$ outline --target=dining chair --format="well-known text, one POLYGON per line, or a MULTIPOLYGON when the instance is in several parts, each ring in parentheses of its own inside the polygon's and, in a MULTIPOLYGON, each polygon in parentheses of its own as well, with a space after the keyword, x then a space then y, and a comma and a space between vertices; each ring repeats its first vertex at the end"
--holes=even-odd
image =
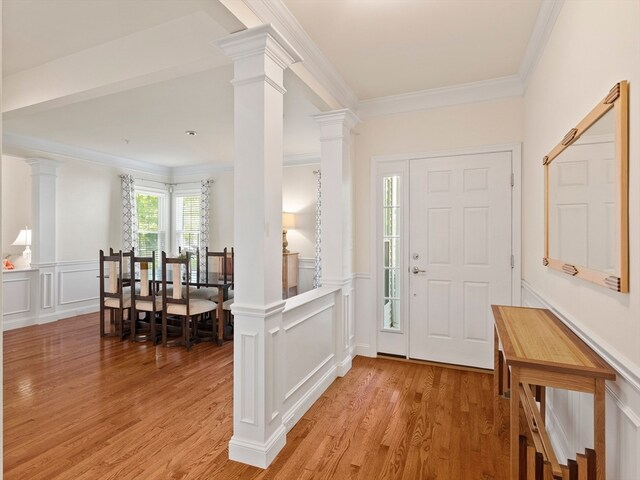
POLYGON ((125 278, 124 261, 124 255, 122 251, 116 252, 110 250, 111 255, 105 255, 103 250, 100 250, 99 270, 100 288, 100 336, 118 336, 122 341, 130 330, 126 329, 127 325, 131 323, 131 297, 130 293, 125 292, 125 285, 129 280, 125 278), (110 332, 106 333, 105 322, 105 316, 108 310, 110 322, 110 332), (125 322, 125 313, 127 313, 127 319, 125 322))
POLYGON ((230 251, 225 258, 225 283, 232 283, 227 293, 227 300, 224 301, 223 305, 223 309, 225 317, 225 322, 229 329, 233 330, 233 315, 231 309, 231 307, 234 302, 234 247, 232 246, 230 251))
POLYGON ((132 249, 130 257, 130 272, 132 272, 133 294, 131 297, 131 341, 144 341, 150 338, 155 346, 159 336, 157 329, 157 318, 161 315, 162 309, 162 297, 157 295, 155 251, 148 257, 136 257, 132 249), (140 320, 139 313, 144 313, 145 321, 140 320))
POLYGON ((218 291, 217 284, 223 282, 227 274, 226 265, 227 249, 217 252, 211 252, 207 246, 205 252, 205 265, 204 278, 202 278, 199 271, 197 277, 200 288, 191 292, 191 297, 214 301, 218 301, 218 291))
POLYGON ((178 319, 181 324, 181 336, 171 341, 171 344, 183 344, 187 349, 191 349, 192 341, 197 335, 197 320, 205 313, 215 311, 217 304, 209 300, 196 298, 190 298, 190 252, 181 258, 169 258, 163 250, 162 255, 162 342, 163 346, 169 345, 168 334, 168 321, 169 317, 178 319), (171 295, 167 290, 167 282, 171 282, 174 286, 184 284, 185 288, 173 288, 171 295))

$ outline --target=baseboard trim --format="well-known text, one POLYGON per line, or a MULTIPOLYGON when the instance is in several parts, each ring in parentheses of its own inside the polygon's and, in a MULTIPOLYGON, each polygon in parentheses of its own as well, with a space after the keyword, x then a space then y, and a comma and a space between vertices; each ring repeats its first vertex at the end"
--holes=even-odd
POLYGON ((284 413, 283 418, 283 423, 287 432, 289 432, 302 417, 320 397, 333 382, 337 376, 337 370, 335 366, 333 366, 297 401, 293 405, 289 410, 284 413))
POLYGON ((286 431, 282 424, 264 444, 251 441, 238 439, 234 435, 229 442, 229 459, 235 461, 251 465, 260 468, 266 469, 271 463, 286 444, 286 431))
POLYGON ((349 353, 342 361, 337 363, 337 375, 341 377, 345 376, 348 373, 352 366, 352 357, 349 353))
POLYGON ((357 343, 355 347, 356 347, 355 354, 354 356, 361 356, 373 358, 377 357, 377 353, 374 348, 372 348, 370 344, 357 343))

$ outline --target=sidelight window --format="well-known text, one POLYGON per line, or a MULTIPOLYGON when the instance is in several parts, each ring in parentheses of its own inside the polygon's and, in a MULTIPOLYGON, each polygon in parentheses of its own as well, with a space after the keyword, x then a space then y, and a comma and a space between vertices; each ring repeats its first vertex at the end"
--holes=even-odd
POLYGON ((382 221, 383 269, 383 328, 389 330, 400 330, 401 325, 400 310, 400 287, 401 283, 400 258, 401 241, 400 236, 400 176, 383 176, 382 181, 383 194, 382 213, 383 217, 382 221))

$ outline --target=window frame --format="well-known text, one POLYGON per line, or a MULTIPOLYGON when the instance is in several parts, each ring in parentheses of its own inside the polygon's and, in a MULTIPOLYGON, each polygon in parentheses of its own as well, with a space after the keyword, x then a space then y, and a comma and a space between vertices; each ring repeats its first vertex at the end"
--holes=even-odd
MULTIPOLYGON (((137 215, 138 195, 154 196, 158 197, 158 240, 159 244, 156 253, 156 261, 161 258, 162 245, 167 246, 169 238, 170 226, 169 210, 170 194, 166 189, 156 188, 147 186, 135 185, 136 205, 136 217, 137 215)), ((139 245, 139 237, 140 233, 156 233, 153 231, 141 230, 139 221, 138 220, 137 230, 136 245, 139 245)), ((140 254, 139 249, 136 249, 136 255, 140 254)))
MULTIPOLYGON (((178 214, 177 201, 178 197, 198 197, 198 202, 201 193, 199 189, 191 188, 185 188, 183 189, 176 189, 172 192, 171 199, 171 232, 172 236, 171 243, 174 252, 178 252, 178 241, 180 232, 177 227, 178 223, 178 214)), ((198 230, 198 244, 201 242, 199 237, 200 233, 198 230)))

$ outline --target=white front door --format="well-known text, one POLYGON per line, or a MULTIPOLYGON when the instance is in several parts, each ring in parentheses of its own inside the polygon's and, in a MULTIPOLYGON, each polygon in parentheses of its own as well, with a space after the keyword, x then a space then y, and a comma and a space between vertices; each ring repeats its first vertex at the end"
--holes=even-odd
POLYGON ((511 152, 490 153, 411 160, 409 166, 410 185, 408 266, 409 270, 409 357, 419 359, 486 368, 493 368, 493 320, 490 304, 511 304, 512 232, 511 189, 511 152))

